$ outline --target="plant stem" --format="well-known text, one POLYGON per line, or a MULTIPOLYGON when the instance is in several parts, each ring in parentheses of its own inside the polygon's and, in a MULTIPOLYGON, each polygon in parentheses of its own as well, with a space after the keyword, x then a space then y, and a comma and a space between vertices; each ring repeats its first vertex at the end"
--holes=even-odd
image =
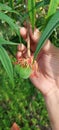
MULTIPOLYGON (((29 19, 26 20, 27 26, 27 55, 29 58, 31 54, 30 53, 30 39, 29 32, 30 28, 29 19)), ((27 7, 27 0, 25 0, 26 5, 27 7)), ((26 6, 26 13, 28 11, 26 6)))
POLYGON ((27 41, 27 56, 30 57, 30 39, 29 34, 28 32, 27 41))

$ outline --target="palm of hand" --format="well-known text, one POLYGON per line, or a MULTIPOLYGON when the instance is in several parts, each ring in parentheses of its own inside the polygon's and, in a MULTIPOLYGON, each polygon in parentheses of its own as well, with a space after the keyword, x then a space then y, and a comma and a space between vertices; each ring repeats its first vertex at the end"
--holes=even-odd
POLYGON ((46 44, 43 48, 39 54, 38 58, 37 62, 38 61, 39 68, 39 72, 37 72, 38 78, 34 77, 33 79, 31 76, 31 80, 36 87, 44 94, 42 95, 45 95, 50 92, 54 91, 54 90, 59 88, 56 86, 59 86, 59 79, 58 81, 59 77, 59 64, 58 66, 59 62, 59 57, 58 59, 59 55, 59 49, 54 47, 50 42, 51 41, 47 40, 46 44))

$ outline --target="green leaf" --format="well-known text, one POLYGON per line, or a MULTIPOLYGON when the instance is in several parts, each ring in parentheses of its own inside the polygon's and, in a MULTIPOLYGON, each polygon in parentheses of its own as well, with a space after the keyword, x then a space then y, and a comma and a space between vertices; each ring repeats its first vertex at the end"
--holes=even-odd
POLYGON ((14 7, 14 0, 9 0, 10 5, 13 10, 14 7))
POLYGON ((51 18, 45 28, 41 36, 37 46, 36 50, 34 54, 34 58, 36 58, 38 54, 45 42, 49 37, 52 33, 55 27, 57 27, 58 24, 59 26, 59 16, 58 18, 59 14, 59 11, 57 11, 51 18))
POLYGON ((16 72, 20 75, 21 78, 26 79, 30 77, 32 71, 30 67, 27 67, 25 68, 19 65, 16 65, 15 68, 16 72))
POLYGON ((19 27, 15 24, 13 19, 12 19, 8 16, 2 12, 0 12, 0 19, 8 23, 11 28, 14 29, 18 36, 20 37, 20 34, 19 27))
POLYGON ((1 46, 0 47, 0 60, 2 64, 8 75, 13 85, 14 82, 13 75, 13 69, 12 64, 8 55, 4 48, 1 46))
POLYGON ((48 12, 47 17, 49 17, 55 13, 58 5, 59 4, 59 0, 51 0, 50 3, 48 12))
MULTIPOLYGON (((50 0, 46 1, 48 0, 42 0, 44 1, 36 2, 36 3, 34 7, 33 8, 35 8, 35 10, 41 7, 44 7, 49 4, 50 0)), ((22 14, 22 17, 20 17, 21 21, 22 24, 24 21, 25 19, 26 21, 26 19, 31 11, 32 11, 32 8, 29 10, 28 8, 28 11, 26 13, 22 14)))
POLYGON ((45 6, 46 5, 50 3, 50 0, 43 0, 45 6))
POLYGON ((43 7, 49 4, 50 2, 50 0, 42 0, 44 1, 40 1, 36 2, 36 7, 35 5, 36 8, 43 7))
POLYGON ((17 43, 14 43, 10 41, 5 40, 3 37, 0 37, 0 45, 6 44, 11 45, 17 45, 17 43))
POLYGON ((28 0, 28 8, 30 19, 30 20, 32 27, 33 31, 34 30, 35 24, 35 17, 36 11, 34 7, 35 7, 35 0, 28 0), (30 11, 31 9, 31 13, 30 11))
POLYGON ((12 8, 8 6, 5 4, 0 3, 0 10, 6 10, 10 12, 11 10, 12 12, 12 8))
POLYGON ((2 10, 15 13, 18 14, 18 12, 14 10, 11 10, 13 9, 5 4, 0 3, 0 10, 2 10))

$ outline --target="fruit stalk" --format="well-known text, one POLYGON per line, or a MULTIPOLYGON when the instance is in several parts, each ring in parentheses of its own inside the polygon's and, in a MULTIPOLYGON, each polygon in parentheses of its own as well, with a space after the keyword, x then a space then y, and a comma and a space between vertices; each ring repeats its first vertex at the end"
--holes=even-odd
MULTIPOLYGON (((30 53, 30 38, 29 33, 30 27, 29 20, 28 17, 26 22, 27 26, 27 55, 29 58, 31 54, 30 53)), ((29 1, 25 0, 26 5, 27 7, 28 2, 29 1)), ((28 11, 26 6, 26 13, 28 11)))
POLYGON ((27 32, 28 30, 27 37, 27 56, 30 57, 30 40, 29 31, 30 27, 28 22, 27 24, 27 32))

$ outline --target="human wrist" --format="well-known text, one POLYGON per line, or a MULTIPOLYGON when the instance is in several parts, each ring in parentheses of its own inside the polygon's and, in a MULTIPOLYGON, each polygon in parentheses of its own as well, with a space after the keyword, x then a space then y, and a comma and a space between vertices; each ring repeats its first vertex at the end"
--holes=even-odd
POLYGON ((59 89, 56 87, 52 88, 54 89, 48 91, 44 96, 44 97, 45 100, 50 99, 48 98, 55 96, 53 95, 58 95, 59 97, 58 93, 59 95, 59 89))
POLYGON ((52 128, 52 130, 59 130, 59 89, 57 87, 56 89, 46 94, 48 95, 45 96, 46 108, 47 106, 48 113, 50 120, 52 128))

